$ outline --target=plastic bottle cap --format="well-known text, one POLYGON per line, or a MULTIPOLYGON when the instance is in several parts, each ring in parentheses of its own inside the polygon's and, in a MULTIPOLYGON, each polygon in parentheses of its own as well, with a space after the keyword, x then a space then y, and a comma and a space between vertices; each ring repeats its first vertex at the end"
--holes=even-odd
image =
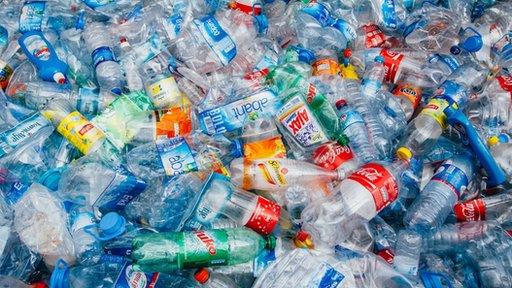
POLYGON ((309 235, 306 231, 302 230, 299 230, 296 235, 296 239, 303 242, 307 240, 310 236, 309 235))
POLYGON ((504 133, 503 133, 498 136, 500 143, 506 143, 510 142, 510 136, 508 134, 504 133))
POLYGON ((492 136, 487 139, 487 143, 489 147, 491 147, 499 143, 500 141, 500 139, 496 136, 492 136))
POLYGON ((380 63, 384 63, 384 59, 383 56, 379 55, 380 56, 376 56, 374 60, 375 62, 380 63))
POLYGON ((35 283, 30 286, 33 288, 46 288, 48 287, 45 283, 39 282, 35 283))
POLYGON ((456 55, 460 54, 461 50, 458 46, 452 46, 450 49, 450 53, 454 55, 456 55))
POLYGON ((64 74, 60 72, 58 72, 53 75, 53 77, 54 81, 59 84, 65 84, 66 80, 66 78, 64 74))
POLYGON ((399 149, 398 147, 396 154, 399 159, 404 160, 409 160, 412 158, 413 154, 408 148, 404 147, 400 147, 399 149))
POLYGON ((198 282, 202 284, 206 283, 210 277, 210 272, 205 268, 199 268, 194 274, 194 279, 198 282))
POLYGON ((38 182, 45 186, 55 192, 58 188, 59 181, 61 177, 61 169, 57 168, 56 169, 52 169, 44 173, 40 178, 38 182))
POLYGON ((275 248, 276 246, 276 238, 273 236, 271 235, 266 237, 266 247, 264 248, 269 249, 270 249, 270 250, 275 248))
POLYGON ((343 53, 343 57, 348 58, 350 58, 352 56, 352 52, 351 49, 347 48, 348 49, 345 49, 343 53))
POLYGON ((479 51, 482 47, 483 46, 482 37, 480 36, 472 36, 468 38, 461 45, 463 49, 469 52, 475 52, 479 51))
POLYGON ((117 88, 114 88, 110 91, 113 93, 117 95, 121 95, 122 94, 122 90, 120 88, 116 87, 117 88))
POLYGON ((69 266, 64 260, 60 259, 57 262, 50 279, 50 288, 69 288, 69 266))
POLYGON ((315 56, 314 55, 311 51, 305 49, 300 51, 298 57, 299 61, 301 61, 309 64, 313 62, 315 60, 315 56))
POLYGON ((443 285, 443 282, 448 283, 450 282, 446 275, 440 274, 441 273, 424 272, 420 272, 420 277, 425 287, 426 288, 439 288, 446 287, 446 285, 443 285))
POLYGON ((341 99, 337 101, 335 105, 336 105, 336 107, 338 110, 347 105, 347 104, 346 100, 342 99, 341 99))
POLYGON ((125 225, 126 221, 124 217, 115 212, 110 212, 103 216, 100 221, 99 226, 102 233, 101 237, 106 239, 106 240, 114 238, 124 233, 126 229, 125 225))

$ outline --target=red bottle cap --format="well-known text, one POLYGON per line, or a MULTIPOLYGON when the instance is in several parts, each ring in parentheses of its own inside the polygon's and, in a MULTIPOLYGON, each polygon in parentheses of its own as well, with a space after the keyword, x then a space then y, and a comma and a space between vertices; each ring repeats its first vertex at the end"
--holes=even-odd
POLYGON ((200 268, 194 273, 194 277, 196 281, 202 284, 206 283, 210 277, 210 272, 205 268, 200 268))

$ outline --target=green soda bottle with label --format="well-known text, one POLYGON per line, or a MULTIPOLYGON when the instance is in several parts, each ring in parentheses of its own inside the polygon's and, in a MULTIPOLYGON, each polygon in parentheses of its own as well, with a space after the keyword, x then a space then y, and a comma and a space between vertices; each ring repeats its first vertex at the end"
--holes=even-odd
POLYGON ((134 268, 142 271, 159 272, 169 272, 182 269, 232 265, 249 262, 256 258, 263 249, 271 249, 275 248, 275 237, 271 236, 265 237, 247 228, 229 228, 227 229, 218 229, 180 232, 169 232, 141 235, 135 238, 132 243, 132 257, 134 268))

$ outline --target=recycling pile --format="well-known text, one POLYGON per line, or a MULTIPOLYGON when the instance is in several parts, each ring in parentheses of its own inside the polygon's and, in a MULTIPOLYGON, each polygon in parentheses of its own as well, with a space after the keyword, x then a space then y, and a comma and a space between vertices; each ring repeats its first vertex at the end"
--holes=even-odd
POLYGON ((68 288, 259 287, 436 287, 512 287, 512 1, 484 0, 263 0, 0 0, 0 287, 68 288))

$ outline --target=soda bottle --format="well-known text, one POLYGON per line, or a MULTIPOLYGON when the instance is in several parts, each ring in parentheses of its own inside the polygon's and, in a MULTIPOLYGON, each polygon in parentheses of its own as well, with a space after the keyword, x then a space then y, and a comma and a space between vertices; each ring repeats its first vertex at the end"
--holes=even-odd
POLYGON ((246 262, 251 261, 264 249, 274 249, 275 245, 275 239, 272 235, 265 238, 253 231, 245 228, 234 228, 228 229, 203 230, 184 232, 166 232, 148 235, 137 236, 133 241, 132 259, 134 264, 134 268, 145 271, 171 272, 177 270, 189 268, 197 268, 214 266, 233 265, 246 262))
POLYGON ((459 156, 452 159, 445 161, 437 170, 434 175, 407 212, 404 218, 404 224, 408 227, 420 230, 428 230, 434 227, 439 227, 443 224, 456 203, 460 199, 464 197, 462 194, 469 188, 474 176, 475 168, 471 158, 464 156, 459 156))
POLYGON ((476 221, 491 220, 496 220, 501 223, 510 216, 511 211, 510 206, 512 202, 512 196, 508 193, 502 193, 504 194, 494 195, 488 197, 475 199, 457 203, 453 209, 458 222, 476 221))

